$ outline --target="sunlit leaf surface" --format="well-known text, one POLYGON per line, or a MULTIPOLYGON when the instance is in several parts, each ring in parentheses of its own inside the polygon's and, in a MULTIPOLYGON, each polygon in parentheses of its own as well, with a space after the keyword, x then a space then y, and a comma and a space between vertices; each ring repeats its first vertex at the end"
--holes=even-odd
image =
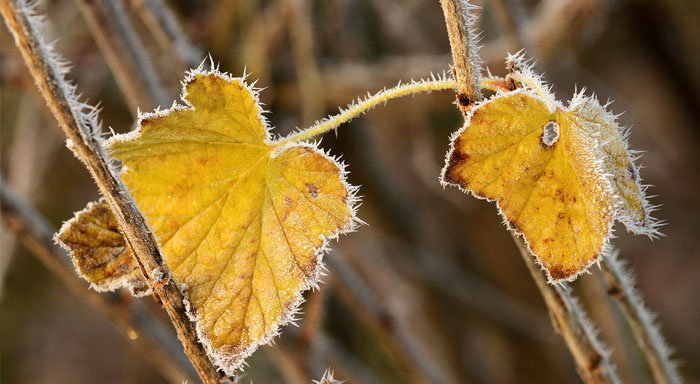
POLYGON ((126 166, 122 177, 159 240, 164 256, 176 282, 185 286, 192 316, 196 318, 199 333, 219 365, 231 374, 259 344, 268 342, 277 333, 280 326, 291 319, 302 299, 302 291, 316 285, 321 267, 321 256, 327 240, 353 227, 353 189, 346 184, 342 167, 315 147, 307 144, 278 145, 271 139, 254 91, 239 78, 232 78, 216 72, 206 73, 196 72, 187 79, 184 91, 185 106, 175 106, 169 110, 143 116, 137 132, 111 139, 107 146, 108 152, 126 166))

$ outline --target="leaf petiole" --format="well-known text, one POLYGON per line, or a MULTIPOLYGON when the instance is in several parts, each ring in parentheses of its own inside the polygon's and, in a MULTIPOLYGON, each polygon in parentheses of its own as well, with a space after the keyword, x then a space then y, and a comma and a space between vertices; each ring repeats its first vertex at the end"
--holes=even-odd
POLYGON ((423 92, 428 92, 444 90, 456 89, 456 82, 443 76, 429 80, 413 81, 406 84, 400 84, 395 87, 389 89, 385 89, 363 100, 359 98, 357 102, 351 104, 345 109, 341 109, 340 113, 317 122, 312 126, 281 139, 277 143, 278 146, 282 146, 288 143, 301 142, 309 139, 334 129, 371 109, 380 104, 396 98, 423 92))

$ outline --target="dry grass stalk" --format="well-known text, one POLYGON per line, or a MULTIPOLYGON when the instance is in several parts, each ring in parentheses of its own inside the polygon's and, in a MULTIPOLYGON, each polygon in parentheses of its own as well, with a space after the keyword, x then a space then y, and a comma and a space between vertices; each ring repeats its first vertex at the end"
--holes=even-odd
POLYGON ((179 66, 182 71, 186 70, 190 68, 196 68, 203 57, 202 53, 191 42, 180 24, 176 15, 164 0, 132 0, 131 2, 136 9, 138 14, 142 19, 159 44, 179 66))
POLYGON ((124 9, 121 1, 101 0, 78 0, 77 2, 91 32, 118 84, 132 113, 136 114, 138 108, 145 109, 159 105, 168 106, 168 101, 161 87, 156 70, 153 66, 143 45, 138 38, 124 9))

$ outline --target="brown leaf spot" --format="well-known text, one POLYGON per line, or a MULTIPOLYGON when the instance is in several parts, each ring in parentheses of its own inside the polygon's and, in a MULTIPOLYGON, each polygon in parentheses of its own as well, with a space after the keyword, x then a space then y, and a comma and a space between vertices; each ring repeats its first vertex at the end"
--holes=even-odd
POLYGON ((520 226, 518 225, 516 221, 511 220, 511 221, 508 222, 509 228, 517 232, 522 233, 520 226))
POLYGON ((317 198, 319 189, 318 186, 312 183, 305 183, 305 185, 309 194, 314 198, 317 198))
POLYGON ((630 165, 628 165, 627 169, 630 175, 630 176, 633 180, 637 180, 638 178, 638 174, 635 168, 631 163, 630 165))
POLYGON ((552 279, 557 280, 565 279, 569 277, 573 274, 572 271, 568 270, 561 266, 549 266, 551 267, 547 267, 547 269, 552 279))
POLYGON ((464 164, 469 160, 470 156, 469 154, 464 153, 454 150, 452 153, 448 162, 448 166, 445 173, 445 179, 450 182, 457 183, 462 187, 466 189, 467 185, 465 181, 461 179, 459 174, 457 171, 457 167, 464 164))

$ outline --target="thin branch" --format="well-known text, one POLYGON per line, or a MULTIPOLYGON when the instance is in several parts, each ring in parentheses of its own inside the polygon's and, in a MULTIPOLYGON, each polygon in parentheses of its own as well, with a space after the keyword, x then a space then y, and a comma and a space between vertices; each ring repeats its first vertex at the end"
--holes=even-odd
POLYGON ((91 32, 104 56, 107 64, 114 75, 117 83, 123 93, 132 113, 136 114, 139 107, 143 109, 159 105, 164 106, 169 102, 163 91, 155 69, 151 62, 143 45, 136 35, 130 21, 123 8, 122 1, 104 0, 76 0, 91 32))
POLYGON ((268 88, 274 87, 270 70, 272 61, 269 56, 273 50, 283 40, 288 20, 289 9, 284 0, 270 1, 248 25, 241 38, 241 52, 247 68, 252 71, 261 82, 267 84, 268 88))
MULTIPOLYGON (((592 325, 574 298, 566 291, 560 287, 549 285, 537 264, 534 257, 527 248, 523 240, 516 235, 511 233, 516 244, 539 290, 552 317, 555 326, 561 333, 577 365, 579 373, 583 380, 588 383, 609 383, 618 382, 614 367, 609 360, 609 355, 602 344, 597 338, 592 325)), ((457 0, 443 0, 442 2, 453 48, 453 54, 468 55, 475 50, 471 46, 460 50, 455 50, 453 40, 462 42, 471 43, 471 38, 467 34, 468 27, 457 28, 451 25, 458 23, 465 23, 464 8, 458 8, 459 12, 455 11, 450 7, 464 6, 464 2, 457 0), (452 38, 452 33, 462 33, 466 36, 452 38)), ((472 89, 480 97, 470 102, 478 101, 481 97, 479 81, 473 77, 457 77, 458 89, 472 89), (460 84, 460 82, 469 82, 469 84, 460 84)), ((474 62, 472 57, 467 56, 462 58, 454 57, 455 63, 467 63, 472 66, 474 62)), ((478 69, 474 68, 467 73, 478 73, 478 69)))
POLYGON ((616 374, 614 365, 609 360, 610 354, 602 342, 598 340, 594 327, 577 301, 565 288, 549 285, 539 266, 536 264, 534 256, 528 251, 522 239, 513 234, 513 238, 544 300, 552 319, 554 327, 560 332, 576 363, 581 378, 587 383, 615 383, 619 381, 616 374))
POLYGON ((165 308, 189 357, 203 381, 207 383, 217 383, 225 377, 215 368, 198 339, 194 324, 190 321, 186 312, 183 295, 168 273, 154 237, 141 214, 129 196, 128 191, 111 167, 98 137, 99 127, 96 109, 79 101, 75 89, 65 78, 67 63, 59 58, 52 46, 43 40, 44 26, 43 19, 35 14, 35 9, 22 2, 17 9, 7 0, 0 0, 0 10, 31 73, 43 97, 69 140, 69 148, 84 163, 115 215, 128 244, 132 249, 144 275, 165 308))
MULTIPOLYGON (((17 192, 28 199, 34 198, 44 175, 46 169, 50 162, 51 155, 59 146, 60 141, 54 132, 45 132, 45 128, 42 113, 36 113, 36 106, 33 96, 29 96, 35 92, 30 92, 21 96, 19 104, 13 137, 8 150, 9 159, 8 182, 15 187, 17 192)), ((16 236, 4 230, 0 230, 0 241, 3 245, 3 251, 0 257, 0 303, 3 298, 4 279, 15 250, 16 236)))
POLYGON ((5 181, 0 178, 0 206, 4 223, 29 250, 57 277, 61 280, 72 293, 106 315, 123 336, 130 340, 146 359, 156 367, 163 376, 173 383, 180 383, 184 380, 193 381, 196 373, 182 352, 178 342, 171 335, 140 303, 134 302, 130 310, 126 308, 117 293, 102 294, 87 288, 85 282, 77 276, 69 258, 62 249, 54 244, 52 238, 54 230, 40 215, 14 195, 8 188, 5 181))
POLYGON ((394 88, 386 89, 364 99, 360 99, 343 110, 340 113, 318 122, 313 126, 281 139, 277 144, 281 145, 292 142, 298 142, 306 140, 332 130, 380 104, 385 103, 392 99, 418 93, 442 90, 455 89, 456 85, 455 81, 450 79, 440 77, 422 81, 415 81, 405 84, 400 84, 394 88))
POLYGON ((347 378, 349 383, 376 383, 380 382, 379 378, 361 361, 347 350, 344 346, 340 344, 323 332, 319 332, 314 339, 314 349, 324 356, 329 365, 341 372, 347 378))
POLYGON ((457 84, 457 99, 458 105, 463 112, 467 111, 473 103, 481 99, 481 93, 479 85, 480 67, 476 51, 476 41, 477 37, 471 27, 473 21, 469 13, 474 7, 466 0, 440 0, 444 14, 454 65, 453 70, 457 84))
POLYGON ((313 23, 311 16, 311 4, 305 0, 285 0, 289 9, 289 20, 287 24, 289 31, 293 57, 297 73, 297 83, 301 97, 302 113, 302 121, 304 125, 309 124, 319 117, 325 114, 324 91, 323 82, 316 59, 316 55, 314 50, 313 23))
POLYGON ((273 346, 267 346, 263 349, 268 359, 276 366, 284 380, 288 384, 304 384, 309 383, 310 379, 308 372, 303 366, 301 360, 297 354, 293 353, 280 343, 280 344, 273 346))
POLYGON ((158 42, 178 64, 183 69, 196 68, 203 56, 199 49, 192 44, 180 25, 177 16, 164 0, 130 0, 137 12, 158 42))
POLYGON ((541 2, 537 13, 528 24, 527 35, 539 53, 539 57, 545 60, 553 59, 555 53, 563 48, 570 49, 580 43, 580 37, 584 35, 583 31, 592 27, 595 21, 604 16, 607 7, 606 0, 549 0, 541 2))
POLYGON ((613 298, 624 316, 648 365, 655 382, 660 383, 681 383, 682 381, 676 365, 671 359, 672 352, 660 331, 660 327, 655 320, 655 315, 645 307, 642 297, 634 288, 635 284, 633 275, 626 269, 625 262, 620 260, 618 253, 615 252, 601 260, 601 273, 608 286, 607 291, 608 295, 613 298))
POLYGON ((508 51, 515 52, 524 49, 529 52, 534 53, 530 43, 527 38, 529 37, 521 32, 525 29, 526 21, 524 7, 520 0, 495 0, 488 3, 492 9, 499 26, 508 44, 508 51))
POLYGON ((309 297, 304 309, 304 318, 295 348, 295 354, 301 358, 307 372, 311 372, 312 364, 311 362, 313 342, 319 333, 321 329, 324 316, 324 291, 319 289, 309 293, 309 297))
POLYGON ((385 307, 352 267, 346 263, 344 258, 337 254, 339 250, 335 250, 335 257, 329 257, 327 262, 335 274, 330 286, 338 296, 353 313, 372 331, 378 335, 391 351, 393 355, 406 373, 414 380, 422 382, 448 383, 442 372, 412 336, 403 330, 398 319, 389 311, 385 307))

